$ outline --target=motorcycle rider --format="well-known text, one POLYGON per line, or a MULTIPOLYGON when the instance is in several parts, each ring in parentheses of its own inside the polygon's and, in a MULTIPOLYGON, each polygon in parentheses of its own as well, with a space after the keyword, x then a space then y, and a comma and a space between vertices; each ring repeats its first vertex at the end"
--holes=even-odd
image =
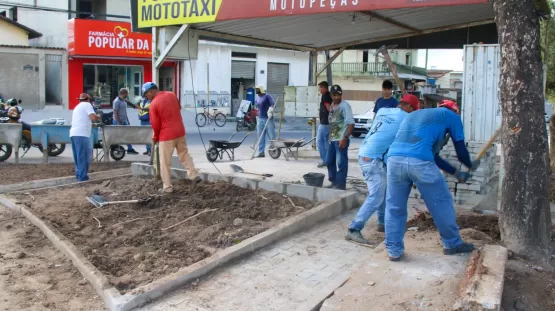
POLYGON ((19 104, 18 100, 14 99, 16 98, 11 98, 6 103, 9 107, 7 113, 7 115, 9 119, 8 123, 21 123, 24 131, 31 131, 31 129, 30 125, 20 120, 23 109, 19 104))

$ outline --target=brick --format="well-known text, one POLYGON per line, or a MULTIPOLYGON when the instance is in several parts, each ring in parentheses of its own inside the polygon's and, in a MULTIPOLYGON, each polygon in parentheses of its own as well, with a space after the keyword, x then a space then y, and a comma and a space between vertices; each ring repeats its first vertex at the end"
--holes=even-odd
POLYGON ((261 189, 272 192, 275 192, 283 194, 285 193, 285 186, 284 184, 267 181, 259 181, 258 184, 258 188, 261 189))
POLYGON ((313 201, 314 201, 315 197, 315 192, 316 188, 302 185, 292 184, 286 184, 286 194, 292 196, 303 198, 313 201))
POLYGON ((314 273, 308 272, 298 272, 297 271, 296 276, 302 279, 307 279, 313 275, 314 275, 314 273))

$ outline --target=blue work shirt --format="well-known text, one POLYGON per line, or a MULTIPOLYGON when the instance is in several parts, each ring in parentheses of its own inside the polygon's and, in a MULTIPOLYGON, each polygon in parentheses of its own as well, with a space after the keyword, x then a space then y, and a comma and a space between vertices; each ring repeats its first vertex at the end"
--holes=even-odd
POLYGON ((267 94, 258 95, 258 96, 256 100, 256 105, 259 111, 259 118, 266 119, 268 119, 268 109, 274 105, 274 101, 271 95, 267 94))
POLYGON ((376 100, 373 112, 376 113, 382 108, 395 108, 398 106, 398 102, 395 98, 391 97, 387 99, 385 99, 382 97, 381 97, 376 100))
POLYGON ((402 122, 408 114, 408 113, 399 108, 384 108, 379 110, 379 111, 374 119, 372 126, 359 149, 359 157, 366 157, 374 159, 380 159, 386 161, 386 155, 387 151, 394 140, 402 122))
POLYGON ((402 123, 397 133, 397 135, 389 150, 388 156, 402 156, 415 158, 426 161, 434 161, 434 156, 444 144, 445 134, 449 133, 454 142, 464 140, 464 132, 461 118, 454 112, 446 108, 434 108, 428 109, 418 110, 409 114, 402 123))

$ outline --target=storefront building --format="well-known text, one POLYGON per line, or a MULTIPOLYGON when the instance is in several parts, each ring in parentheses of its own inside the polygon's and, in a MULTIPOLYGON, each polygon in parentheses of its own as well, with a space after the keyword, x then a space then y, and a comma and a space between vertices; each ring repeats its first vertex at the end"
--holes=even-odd
MULTIPOLYGON (((150 34, 137 33, 131 32, 131 23, 83 19, 70 19, 68 23, 68 51, 69 109, 73 109, 78 103, 77 99, 80 93, 88 93, 103 107, 111 107, 112 102, 118 95, 120 88, 127 88, 129 92, 129 100, 134 103, 140 100, 142 83, 152 80, 152 40, 150 34)), ((178 62, 166 62, 160 70, 160 88, 164 90, 173 91, 179 96, 178 86, 178 62)))

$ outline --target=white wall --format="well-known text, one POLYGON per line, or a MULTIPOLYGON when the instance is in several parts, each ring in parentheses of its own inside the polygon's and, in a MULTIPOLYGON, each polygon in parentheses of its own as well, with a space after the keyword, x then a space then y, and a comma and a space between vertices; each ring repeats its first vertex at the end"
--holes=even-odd
POLYGON ((10 45, 18 45, 27 46, 29 45, 28 34, 24 30, 9 23, 4 21, 0 21, 0 38, 2 38, 3 44, 10 45))
MULTIPOLYGON (((207 92, 207 64, 210 64, 209 70, 210 74, 210 91, 231 93, 231 55, 232 51, 253 53, 257 54, 256 74, 255 79, 257 84, 267 85, 267 63, 289 63, 289 86, 304 86, 308 85, 309 62, 309 54, 305 52, 301 52, 234 45, 204 41, 200 41, 199 46, 198 60, 189 61, 185 61, 182 67, 181 77, 182 85, 181 90, 182 95, 189 91, 193 91, 193 83, 195 92, 203 91, 207 92), (191 79, 191 66, 193 74, 191 79)), ((182 105, 185 105, 186 96, 182 96, 182 105)))
MULTIPOLYGON (((106 13, 109 14, 117 15, 130 16, 131 14, 130 9, 129 0, 106 0, 107 3, 106 8, 106 13)), ((125 19, 109 17, 108 20, 117 21, 121 21, 130 22, 130 19, 125 19)))

